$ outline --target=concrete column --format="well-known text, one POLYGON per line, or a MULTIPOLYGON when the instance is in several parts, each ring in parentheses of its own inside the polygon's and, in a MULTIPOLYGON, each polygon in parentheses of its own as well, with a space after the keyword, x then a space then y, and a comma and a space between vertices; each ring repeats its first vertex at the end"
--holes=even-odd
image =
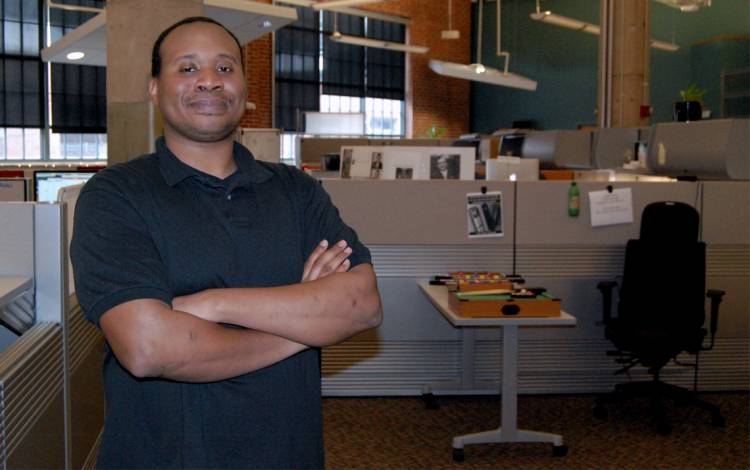
POLYGON ((107 19, 107 107, 108 165, 125 162, 143 154, 153 151, 153 138, 162 132, 158 110, 150 104, 147 87, 150 76, 151 52, 154 41, 163 30, 180 19, 203 14, 203 0, 108 0, 106 9, 107 19))
POLYGON ((611 127, 637 127, 650 125, 649 117, 640 117, 641 105, 648 106, 650 101, 649 87, 650 77, 650 0, 614 0, 611 4, 613 11, 610 27, 612 35, 612 44, 610 61, 612 70, 610 94, 611 112, 611 127))

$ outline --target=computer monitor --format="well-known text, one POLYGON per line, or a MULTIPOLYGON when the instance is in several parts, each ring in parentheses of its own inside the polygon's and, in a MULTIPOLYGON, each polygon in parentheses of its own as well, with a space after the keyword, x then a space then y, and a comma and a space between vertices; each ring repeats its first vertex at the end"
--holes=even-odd
POLYGON ((28 193, 27 190, 27 180, 23 178, 4 178, 0 177, 0 202, 22 202, 27 200, 28 193))
POLYGON ((58 191, 64 187, 84 183, 96 173, 96 171, 88 170, 67 170, 63 171, 47 170, 39 170, 34 172, 34 178, 35 200, 39 202, 53 202, 57 201, 58 191))
POLYGON ((513 133, 511 134, 506 134, 502 135, 501 141, 498 153, 499 156, 504 157, 522 157, 522 150, 525 134, 523 133, 513 133))

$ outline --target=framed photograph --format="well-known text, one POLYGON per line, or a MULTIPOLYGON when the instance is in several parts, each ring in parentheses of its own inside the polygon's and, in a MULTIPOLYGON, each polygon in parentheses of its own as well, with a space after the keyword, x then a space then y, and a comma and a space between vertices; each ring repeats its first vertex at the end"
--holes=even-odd
POLYGON ((460 179, 461 161, 460 163, 461 158, 460 154, 454 154, 446 153, 444 154, 434 154, 430 156, 430 179, 460 179))
POLYGON ((395 179, 413 179, 414 175, 414 168, 412 167, 396 167, 395 174, 395 179))
POLYGON ((353 149, 350 147, 342 147, 341 150, 340 178, 350 178, 352 159, 353 149))
POLYGON ((371 163, 370 178, 379 179, 381 175, 383 167, 382 158, 382 151, 373 151, 372 154, 371 163))

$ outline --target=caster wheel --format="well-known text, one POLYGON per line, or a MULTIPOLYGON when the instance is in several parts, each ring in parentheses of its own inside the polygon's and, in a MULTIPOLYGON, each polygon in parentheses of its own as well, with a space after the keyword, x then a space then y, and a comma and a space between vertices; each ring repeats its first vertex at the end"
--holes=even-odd
POLYGON ((671 434, 672 430, 672 426, 667 423, 662 422, 657 424, 656 429, 657 433, 666 436, 671 434))
POLYGON ((434 394, 430 393, 422 394, 422 398, 425 404, 425 408, 429 410, 436 410, 440 408, 440 406, 434 394))
POLYGON ((568 447, 564 445, 560 445, 562 446, 553 446, 553 456, 556 457, 563 457, 567 455, 568 451, 568 447))
POLYGON ((594 417, 598 419, 602 419, 603 420, 607 418, 607 411, 605 407, 601 405, 595 405, 592 410, 593 412, 594 417))
POLYGON ((465 459, 463 448, 459 449, 454 448, 452 452, 452 457, 455 462, 463 462, 465 459))
POLYGON ((724 427, 726 423, 724 417, 720 414, 716 414, 711 417, 710 425, 717 427, 724 427))

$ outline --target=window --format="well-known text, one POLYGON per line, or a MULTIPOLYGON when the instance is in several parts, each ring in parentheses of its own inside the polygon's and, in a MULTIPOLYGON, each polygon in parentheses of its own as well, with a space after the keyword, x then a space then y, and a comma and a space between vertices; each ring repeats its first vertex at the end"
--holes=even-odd
POLYGON ((40 159, 40 128, 42 127, 44 110, 41 98, 43 94, 43 70, 39 52, 42 35, 38 1, 2 0, 0 14, 2 30, 2 45, 0 49, 0 160, 40 159))
POLYGON ((302 128, 302 116, 305 111, 318 111, 319 104, 319 14, 310 8, 297 7, 298 20, 290 25, 276 32, 275 49, 275 105, 276 127, 285 131, 295 131, 302 128))
MULTIPOLYGON (((43 24, 44 1, 36 0, 0 0, 0 24, 2 39, 0 51, 0 162, 59 160, 106 160, 106 104, 104 68, 42 63, 40 56, 41 46, 58 39, 93 16, 94 14, 50 9, 48 30, 50 42, 45 42, 46 33, 43 24), (49 92, 45 97, 45 83, 49 92)), ((58 0, 59 3, 103 8, 105 2, 101 0, 58 0)))
POLYGON ((290 163, 295 161, 297 139, 304 130, 304 111, 334 112, 361 112, 365 114, 365 133, 370 136, 398 137, 405 135, 405 53, 341 43, 331 40, 331 34, 336 30, 343 34, 405 43, 406 28, 403 24, 339 13, 335 16, 330 12, 316 12, 310 8, 298 7, 299 21, 276 32, 275 48, 276 92, 275 126, 282 130, 282 161, 290 163))
MULTIPOLYGON (((75 161, 106 160, 106 68, 82 65, 49 64, 48 73, 50 78, 48 102, 50 106, 48 139, 49 143, 49 159, 54 161, 61 160, 75 161)), ((49 26, 50 44, 95 16, 93 12, 72 11, 53 8, 49 10, 49 26)), ((64 0, 64 4, 99 8, 103 8, 105 2, 101 0, 64 0)))

